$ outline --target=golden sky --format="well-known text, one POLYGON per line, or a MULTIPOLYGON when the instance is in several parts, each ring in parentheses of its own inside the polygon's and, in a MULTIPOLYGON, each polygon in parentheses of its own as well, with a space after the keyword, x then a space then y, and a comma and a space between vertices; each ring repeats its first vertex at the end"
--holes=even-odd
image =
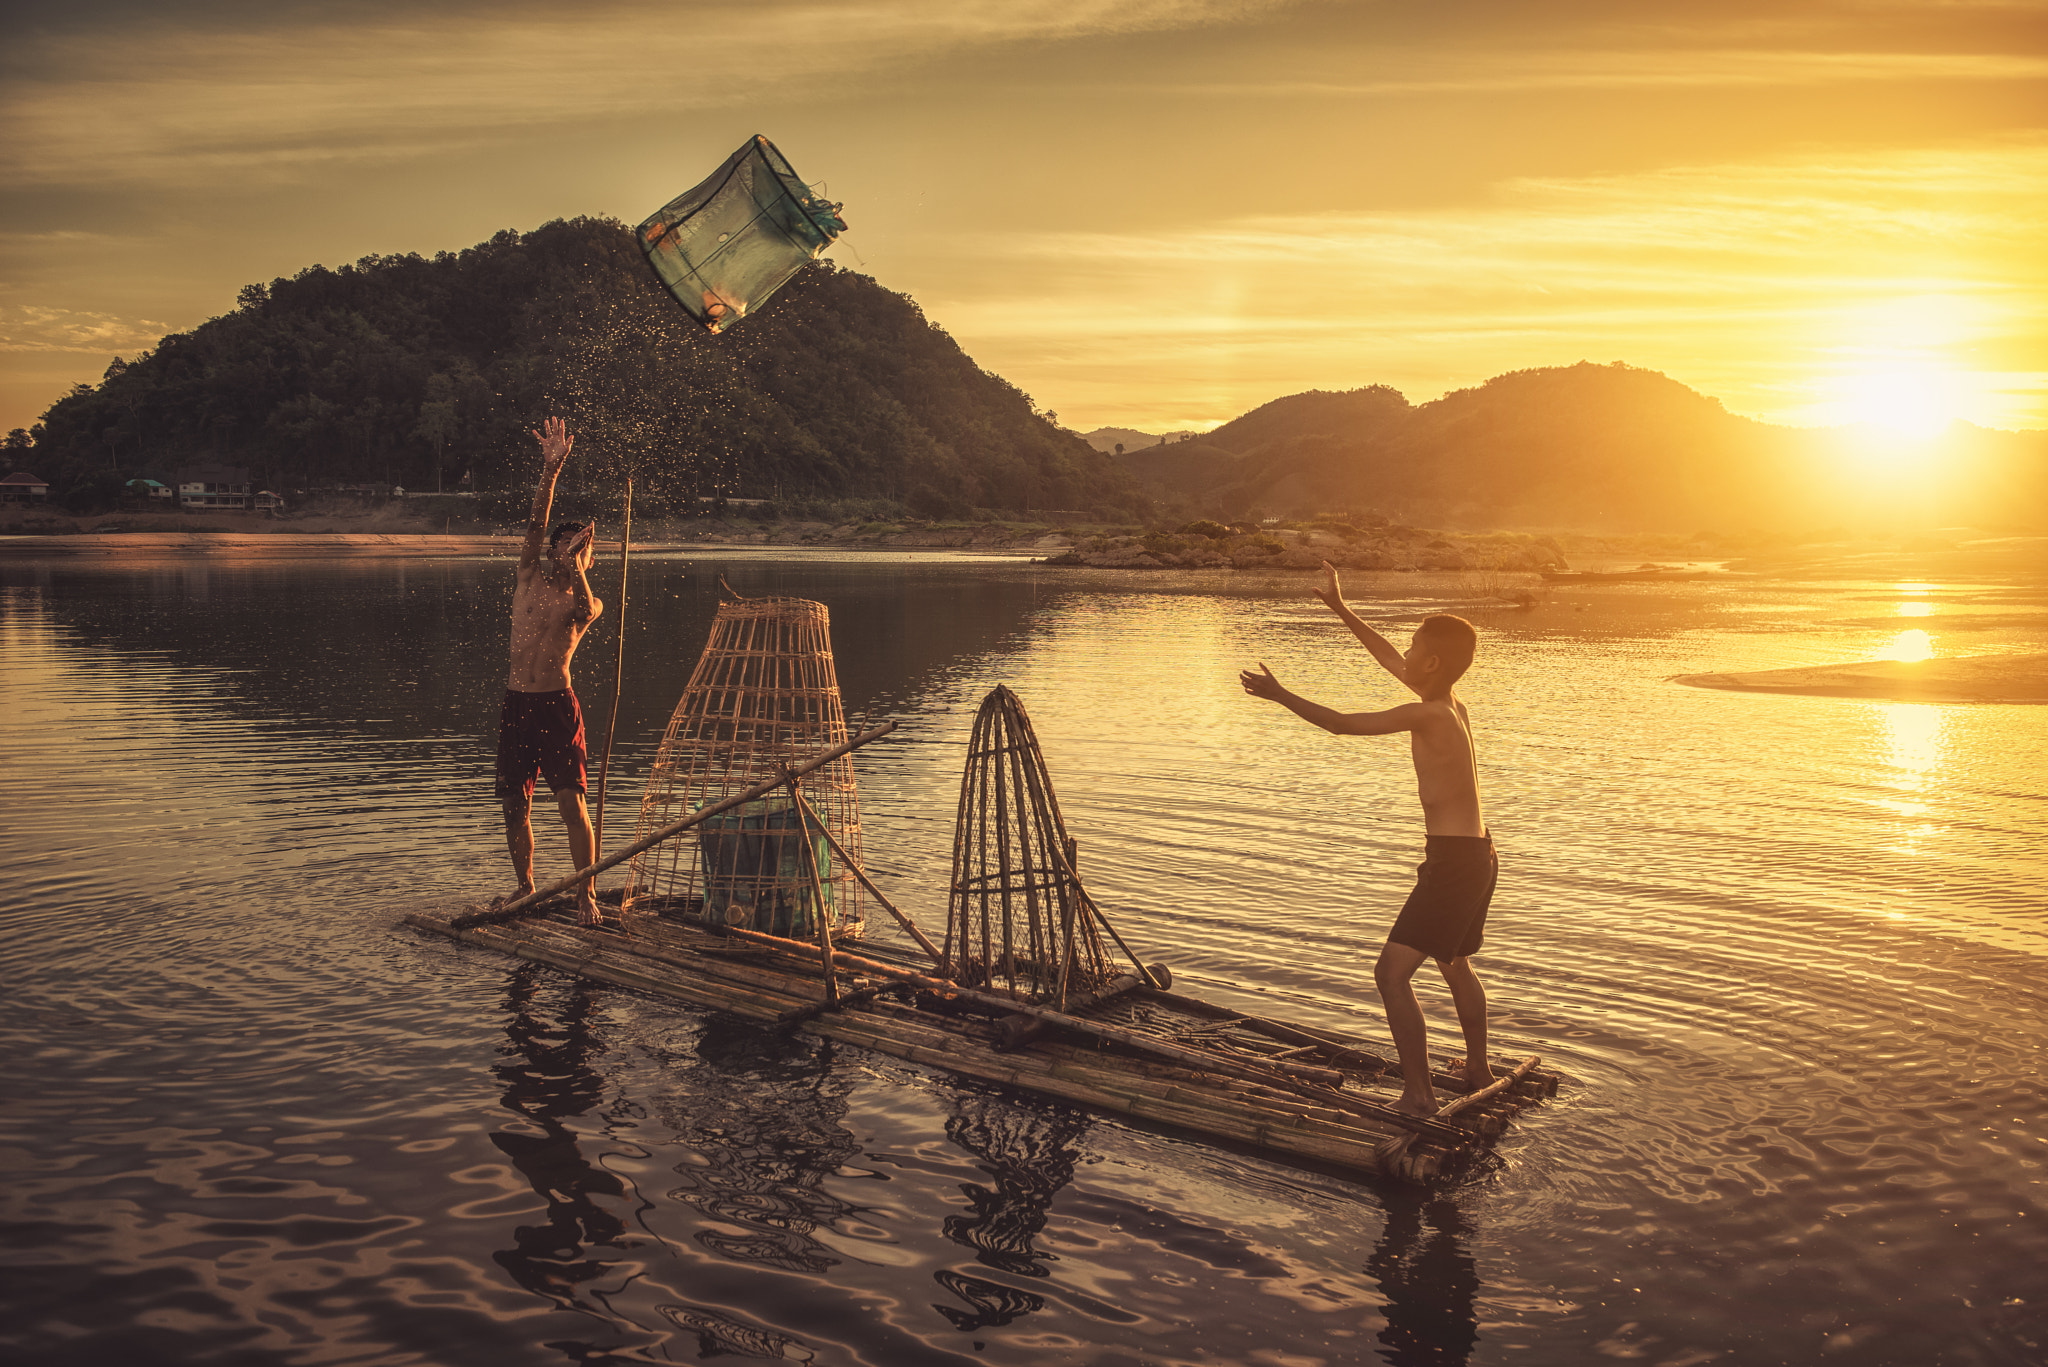
POLYGON ((1663 371, 1750 416, 1806 424, 1866 420, 1906 428, 1957 416, 2004 428, 2048 425, 2048 0, 1871 0, 1283 3, 1278 0, 868 0, 854 3, 456 4, 10 0, 0 77, 0 428, 27 424, 64 389, 175 330, 230 309, 241 284, 369 254, 460 249, 497 231, 590 212, 637 222, 760 131, 847 208, 836 259, 912 296, 983 365, 1012 379, 1070 427, 1207 428, 1281 394, 1388 382, 1419 402, 1511 369, 1614 359, 1663 371))

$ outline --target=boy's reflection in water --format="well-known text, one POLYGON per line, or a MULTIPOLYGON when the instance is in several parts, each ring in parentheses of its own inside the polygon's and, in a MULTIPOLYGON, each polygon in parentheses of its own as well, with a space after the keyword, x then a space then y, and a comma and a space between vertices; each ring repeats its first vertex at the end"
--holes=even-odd
POLYGON ((1382 1200, 1388 1219, 1366 1267, 1385 1293, 1385 1328, 1380 1331, 1379 1358, 1395 1367, 1460 1367, 1467 1362, 1477 1338, 1475 1300, 1479 1285, 1474 1259, 1464 1250, 1463 1237, 1470 1231, 1454 1201, 1423 1190, 1388 1187, 1382 1200))
POLYGON ((567 1304, 578 1286, 602 1276, 610 1267, 609 1260, 583 1256, 586 1249, 627 1247, 625 1222, 591 1198, 625 1196, 620 1179, 584 1159, 576 1135, 562 1121, 591 1112, 602 1100, 603 1080, 590 1064, 602 1050, 591 1029, 596 1009, 586 985, 576 981, 560 986, 562 1004, 552 1027, 537 1006, 542 972, 535 965, 523 965, 507 976, 508 1046, 495 1070, 506 1086, 500 1103, 538 1129, 537 1135, 519 1128, 500 1129, 490 1137, 548 1205, 547 1224, 516 1226, 513 1247, 493 1256, 521 1286, 567 1304))
MULTIPOLYGON (((1049 1276, 1051 1256, 1037 1251, 1033 1242, 1044 1228, 1055 1196, 1071 1182, 1091 1120, 1084 1113, 1065 1110, 1042 1112, 1009 1098, 962 1095, 946 1125, 949 1140, 982 1160, 995 1185, 964 1184, 970 1212, 948 1216, 943 1227, 948 1237, 973 1251, 978 1262, 1011 1274, 1037 1278, 1049 1276)), ((1044 1307, 1039 1295, 945 1268, 934 1275, 941 1286, 970 1305, 969 1311, 942 1304, 933 1307, 963 1331, 999 1326, 1044 1307)))

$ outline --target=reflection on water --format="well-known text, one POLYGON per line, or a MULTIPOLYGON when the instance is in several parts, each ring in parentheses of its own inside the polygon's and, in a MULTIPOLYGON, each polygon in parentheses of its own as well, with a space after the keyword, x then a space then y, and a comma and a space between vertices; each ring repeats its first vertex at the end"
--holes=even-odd
POLYGON ((1907 662, 1917 662, 1931 659, 1934 653, 1932 638, 1922 629, 1914 628, 1901 631, 1879 652, 1879 659, 1907 662))
MULTIPOLYGON (((979 1263, 1016 1277, 1045 1278, 1055 1256, 1033 1245, 1044 1229, 1054 1199, 1072 1180, 1090 1122, 1084 1114, 1061 1107, 1021 1106, 1008 1096, 983 1096, 963 1091, 944 1129, 949 1140, 980 1159, 993 1184, 963 1183, 970 1213, 947 1216, 943 1227, 947 1237, 971 1250, 979 1263)), ((935 1275, 941 1286, 968 1305, 966 1310, 945 1303, 935 1307, 963 1332, 1002 1325, 1043 1307, 1044 1299, 1035 1292, 946 1268, 935 1275)))
POLYGON ((1954 709, 1933 704, 1889 703, 1880 705, 1888 750, 1887 761, 1894 768, 1906 772, 1916 786, 1924 786, 1937 778, 1936 770, 1943 760, 1946 721, 1954 709))
POLYGON ((579 1288, 609 1274, 612 1262, 604 1256, 627 1246, 625 1223, 604 1202, 615 1204, 626 1192, 617 1177, 591 1165, 564 1121, 587 1114, 603 1100, 603 1081, 590 1065, 605 1047, 591 1028, 595 1008, 587 985, 570 986, 563 1004, 550 1020, 538 1013, 541 983, 554 977, 530 963, 511 971, 506 987, 508 1056, 493 1069, 504 1083, 503 1106, 529 1124, 495 1131, 490 1137, 546 1204, 547 1223, 514 1228, 514 1246, 494 1256, 520 1285, 570 1306, 579 1288))
POLYGON ((708 1221, 694 1236, 700 1245, 723 1258, 796 1272, 826 1273, 841 1260, 816 1235, 856 1215, 856 1207, 832 1194, 824 1181, 861 1153, 859 1144, 843 1125, 852 1076, 834 1064, 835 1049, 799 1037, 785 1036, 730 1017, 713 1017, 698 1040, 696 1065, 680 1070, 677 1091, 663 1100, 658 1111, 691 1153, 690 1163, 677 1169, 667 1196, 698 1211, 708 1221))
POLYGON ((1480 1286, 1476 1263, 1466 1249, 1467 1219, 1456 1200, 1416 1190, 1396 1189, 1384 1193, 1386 1224, 1367 1265, 1385 1296, 1385 1326, 1377 1335, 1384 1349, 1380 1356, 1395 1367, 1455 1367, 1466 1362, 1478 1338, 1474 1302, 1480 1286))
MULTIPOLYGON (((1472 604, 1483 652, 1466 686, 1505 862, 1485 963, 1502 1053, 1542 1050, 1574 1083, 1457 1186, 1420 1194, 1315 1175, 392 930, 392 902, 497 887, 504 877, 490 769, 509 565, 184 561, 134 567, 0 562, 0 681, 12 718, 0 851, 0 1036, 14 1080, 0 1132, 0 1350, 9 1360, 515 1363, 742 1360, 890 1363, 1039 1362, 2039 1362, 2048 1096, 2039 1074, 2048 951, 2048 710, 1738 696, 1669 686, 1667 675, 1869 658, 1874 622, 1843 620, 1844 602, 1940 604, 1943 654, 2048 649, 2048 592, 2038 583, 1717 584, 1565 589, 1532 613, 1472 604)), ((1146 581, 987 565, 748 557, 715 567, 653 557, 637 573, 609 826, 630 830, 635 790, 715 608, 714 567, 745 591, 827 600, 848 707, 903 722, 859 761, 874 873, 892 898, 929 917, 942 905, 965 725, 990 684, 1008 681, 1028 702, 1093 888, 1132 942, 1221 1003, 1379 1037, 1370 955, 1410 880, 1421 839, 1403 746, 1331 739, 1233 691, 1234 670, 1260 658, 1308 696, 1359 708, 1396 697, 1305 593, 1145 591, 1146 581)), ((1349 586, 1396 633, 1436 604, 1409 575, 1349 586)))

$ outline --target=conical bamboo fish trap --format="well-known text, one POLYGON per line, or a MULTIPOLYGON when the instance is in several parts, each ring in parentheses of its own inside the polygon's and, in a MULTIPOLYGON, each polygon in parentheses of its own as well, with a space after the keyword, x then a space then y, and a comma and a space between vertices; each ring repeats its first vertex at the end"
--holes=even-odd
MULTIPOLYGON (((848 740, 824 604, 795 598, 754 598, 720 603, 708 642, 675 709, 646 784, 636 829, 636 841, 703 806, 775 778, 805 758, 848 740)), ((860 891, 851 866, 861 851, 856 781, 850 755, 809 774, 799 785, 807 815, 785 789, 703 822, 690 836, 658 844, 632 860, 627 905, 808 940, 816 937, 820 908, 835 935, 858 934, 865 923, 860 891), (835 858, 833 840, 848 858, 835 858)))
POLYGON ((1067 833, 1048 771, 1023 704, 1007 687, 999 686, 985 697, 973 725, 959 803, 944 955, 955 979, 967 985, 995 984, 1065 1008, 1069 995, 1093 992, 1110 978, 1112 970, 1101 932, 1110 928, 1090 899, 1076 872, 1077 844, 1067 833))

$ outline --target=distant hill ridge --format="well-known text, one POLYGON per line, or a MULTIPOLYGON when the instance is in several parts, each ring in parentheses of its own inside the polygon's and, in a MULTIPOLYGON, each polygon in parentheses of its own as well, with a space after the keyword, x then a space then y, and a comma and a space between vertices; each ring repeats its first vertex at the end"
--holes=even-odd
POLYGON ((1731 414, 1719 402, 1657 372, 1625 364, 1581 364, 1512 372, 1417 406, 1384 384, 1341 392, 1311 391, 1275 399, 1191 441, 1127 449, 1120 462, 1158 501, 1192 514, 1314 516, 1355 509, 1428 525, 1684 529, 1842 525, 1867 521, 2036 527, 2048 525, 2048 433, 1995 431, 1958 423, 1925 458, 1887 458, 1858 430, 1782 428, 1731 414))
POLYGON ((1196 433, 1184 430, 1157 434, 1122 427, 1102 427, 1082 435, 1095 450, 1112 453, 1120 445, 1129 450, 1172 442, 1194 437, 1196 433))

